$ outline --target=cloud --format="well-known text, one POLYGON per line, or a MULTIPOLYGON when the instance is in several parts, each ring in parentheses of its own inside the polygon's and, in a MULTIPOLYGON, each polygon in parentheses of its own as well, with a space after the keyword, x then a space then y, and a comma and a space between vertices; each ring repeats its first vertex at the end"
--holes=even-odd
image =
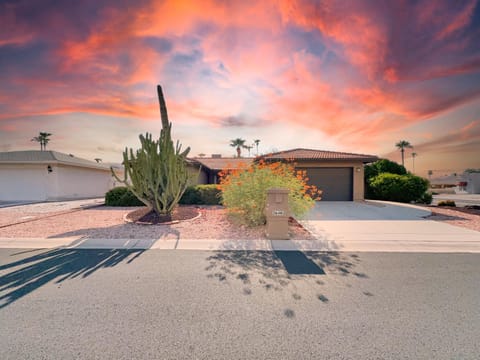
POLYGON ((45 119, 82 116, 93 118, 112 117, 120 123, 125 119, 146 126, 141 120, 158 120, 158 107, 153 87, 160 82, 164 87, 171 118, 185 126, 226 131, 274 125, 295 129, 307 128, 341 146, 377 152, 392 136, 447 114, 455 120, 466 105, 478 102, 480 92, 479 11, 478 1, 452 2, 447 0, 386 2, 379 6, 369 1, 332 1, 289 0, 250 2, 208 0, 199 2, 182 0, 142 1, 87 0, 78 4, 66 4, 52 0, 40 0, 35 2, 6 2, 0 5, 0 20, 5 29, 0 35, 0 123, 23 122, 31 118, 45 119))

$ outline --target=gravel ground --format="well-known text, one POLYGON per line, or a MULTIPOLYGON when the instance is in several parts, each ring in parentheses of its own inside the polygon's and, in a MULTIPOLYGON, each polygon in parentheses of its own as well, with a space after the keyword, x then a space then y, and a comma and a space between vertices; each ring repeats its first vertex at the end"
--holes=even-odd
POLYGON ((463 208, 437 207, 429 207, 433 214, 426 219, 438 221, 445 222, 449 224, 466 228, 473 230, 480 231, 480 210, 467 210, 463 208))
MULTIPOLYGON (((167 225, 147 225, 125 224, 124 215, 139 208, 125 208, 101 206, 95 208, 76 210, 67 213, 63 212, 59 213, 53 211, 47 214, 43 213, 39 215, 28 211, 21 212, 18 208, 11 212, 8 208, 0 210, 0 216, 5 224, 7 219, 16 222, 21 219, 26 222, 8 226, 0 227, 0 237, 7 238, 19 237, 32 238, 40 237, 45 238, 67 237, 121 239, 149 239, 153 238, 174 239, 239 239, 246 240, 265 239, 265 226, 250 228, 242 225, 236 224, 229 219, 225 209, 219 206, 199 207, 201 216, 194 220, 181 222, 177 224, 167 225)), ((290 225, 291 239, 315 239, 310 233, 298 225, 290 225)))
MULTIPOLYGON (((125 224, 124 215, 138 208, 125 208, 101 206, 90 208, 84 207, 99 204, 98 200, 70 202, 46 203, 0 208, 0 237, 7 238, 23 237, 28 238, 57 238, 64 237, 122 239, 150 239, 154 238, 173 239, 239 239, 246 240, 265 239, 265 227, 259 227, 251 228, 234 223, 228 217, 225 208, 218 206, 205 206, 199 208, 201 215, 198 219, 170 225, 145 225, 125 224)), ((443 222, 473 230, 480 231, 480 210, 467 212, 461 208, 450 208, 431 206, 432 214, 428 219, 443 222)), ((315 239, 309 232, 297 224, 290 224, 291 239, 315 239)))

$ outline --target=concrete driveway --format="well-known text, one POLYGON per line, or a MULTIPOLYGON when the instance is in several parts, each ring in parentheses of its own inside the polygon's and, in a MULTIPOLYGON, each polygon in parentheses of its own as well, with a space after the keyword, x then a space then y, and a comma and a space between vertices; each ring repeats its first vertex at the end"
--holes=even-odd
POLYGON ((430 214, 428 210, 410 205, 375 201, 357 202, 326 202, 322 201, 317 203, 315 207, 301 223, 316 236, 317 240, 314 245, 317 250, 403 252, 480 252, 480 232, 467 229, 424 218, 430 214))

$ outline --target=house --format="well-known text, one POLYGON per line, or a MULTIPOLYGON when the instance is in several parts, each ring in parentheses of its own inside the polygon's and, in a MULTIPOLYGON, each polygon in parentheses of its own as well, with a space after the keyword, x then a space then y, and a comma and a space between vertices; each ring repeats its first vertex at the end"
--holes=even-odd
MULTIPOLYGON (((110 170, 110 165, 79 158, 72 155, 53 151, 24 151, 0 152, 0 201, 44 201, 67 200, 84 198, 103 197, 107 191, 116 185, 110 170)), ((119 172, 123 169, 118 168, 119 172)))
POLYGON ((349 153, 298 148, 290 150, 278 152, 260 156, 257 160, 262 159, 267 162, 284 161, 290 161, 294 163, 297 170, 306 170, 309 185, 314 185, 322 191, 322 201, 356 201, 364 199, 364 164, 377 161, 378 157, 371 155, 349 153))
POLYGON ((219 154, 212 154, 212 157, 208 158, 202 158, 198 157, 189 159, 192 166, 200 170, 197 183, 200 184, 217 184, 219 181, 219 172, 222 170, 233 170, 238 169, 244 167, 248 167, 254 160, 254 158, 241 158, 223 157, 219 154))
POLYGON ((218 173, 223 169, 236 169, 253 162, 262 160, 266 162, 286 161, 293 162, 297 170, 306 170, 309 183, 316 186, 322 191, 322 201, 348 201, 364 199, 364 164, 379 160, 376 156, 359 154, 298 148, 264 155, 254 158, 223 158, 218 155, 207 158, 197 158, 191 159, 193 164, 201 167, 198 184, 218 183, 218 173))

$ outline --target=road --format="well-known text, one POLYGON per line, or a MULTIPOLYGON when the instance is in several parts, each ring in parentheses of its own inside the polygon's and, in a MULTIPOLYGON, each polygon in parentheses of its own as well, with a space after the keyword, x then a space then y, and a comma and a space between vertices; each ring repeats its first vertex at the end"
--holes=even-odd
POLYGON ((3 359, 329 359, 477 359, 480 352, 480 254, 358 253, 246 252, 242 251, 220 252, 174 250, 30 250, 0 249, 0 346, 3 359))

